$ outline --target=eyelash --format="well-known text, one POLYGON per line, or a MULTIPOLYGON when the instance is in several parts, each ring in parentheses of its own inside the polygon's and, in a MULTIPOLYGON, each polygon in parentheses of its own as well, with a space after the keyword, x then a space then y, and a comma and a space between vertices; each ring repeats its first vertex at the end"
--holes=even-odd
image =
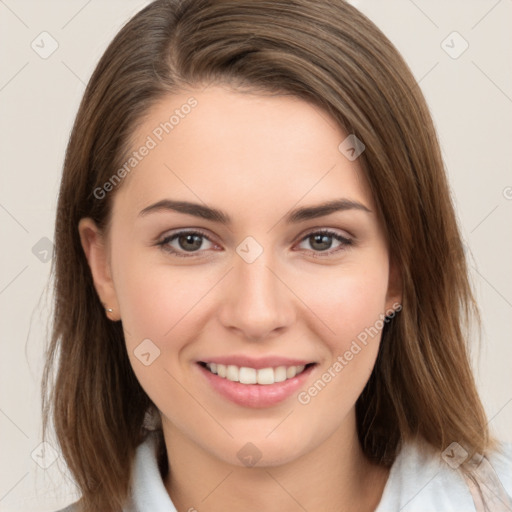
MULTIPOLYGON (((302 237, 299 243, 301 243, 315 235, 325 235, 331 237, 340 242, 340 246, 334 250, 318 251, 309 250, 308 252, 315 258, 320 258, 325 257, 346 249, 354 244, 354 240, 342 236, 336 232, 328 229, 321 229, 316 231, 312 231, 302 237)), ((200 231, 192 230, 186 230, 175 233, 164 238, 156 244, 158 246, 164 251, 175 256, 188 258, 189 257, 194 257, 199 253, 204 251, 192 251, 188 254, 175 250, 168 245, 171 242, 181 236, 188 235, 197 235, 207 240, 212 243, 214 243, 206 234, 200 231)))

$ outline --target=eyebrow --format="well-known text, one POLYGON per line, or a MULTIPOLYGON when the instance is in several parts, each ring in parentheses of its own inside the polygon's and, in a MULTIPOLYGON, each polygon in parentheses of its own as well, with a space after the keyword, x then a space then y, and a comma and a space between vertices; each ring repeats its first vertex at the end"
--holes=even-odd
MULTIPOLYGON (((195 216, 204 219, 229 225, 232 221, 229 215, 221 210, 197 203, 167 199, 163 199, 145 208, 139 214, 139 218, 151 213, 171 211, 195 216)), ((340 211, 356 210, 371 213, 371 210, 363 204, 354 200, 343 198, 328 201, 315 206, 303 207, 297 208, 288 212, 284 218, 285 222, 290 223, 296 223, 321 217, 340 211)))

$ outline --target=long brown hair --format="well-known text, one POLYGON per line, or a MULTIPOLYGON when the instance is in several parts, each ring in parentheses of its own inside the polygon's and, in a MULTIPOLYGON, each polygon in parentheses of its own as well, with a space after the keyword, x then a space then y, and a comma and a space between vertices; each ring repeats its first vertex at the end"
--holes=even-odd
POLYGON ((94 195, 122 164, 135 129, 149 108, 163 97, 192 86, 221 83, 254 91, 290 94, 314 104, 334 118, 345 132, 356 135, 367 146, 360 159, 386 232, 391 257, 400 270, 403 286, 403 310, 384 326, 379 354, 371 377, 356 405, 359 438, 366 456, 380 464, 391 465, 402 440, 419 436, 440 451, 456 440, 470 452, 484 453, 490 445, 485 415, 476 390, 468 356, 468 341, 472 318, 478 320, 478 312, 468 280, 467 267, 435 130, 421 91, 398 51, 374 24, 352 6, 340 0, 155 0, 131 19, 109 45, 91 77, 78 111, 67 149, 57 209, 53 270, 55 299, 53 334, 49 345, 43 383, 44 432, 48 432, 51 418, 65 459, 81 491, 84 510, 119 511, 128 494, 130 471, 136 447, 141 441, 144 412, 152 403, 133 374, 126 351, 121 323, 108 320, 94 288, 77 229, 80 218, 90 217, 101 227, 107 227, 115 190, 100 199, 94 195))

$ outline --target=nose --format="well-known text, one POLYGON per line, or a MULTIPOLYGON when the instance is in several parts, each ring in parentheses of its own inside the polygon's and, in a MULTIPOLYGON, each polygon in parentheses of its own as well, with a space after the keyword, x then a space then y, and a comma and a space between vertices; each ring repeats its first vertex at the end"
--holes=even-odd
POLYGON ((220 307, 219 318, 224 327, 235 332, 247 341, 262 341, 277 334, 282 334, 293 322, 295 318, 293 303, 293 295, 284 283, 286 282, 272 263, 265 252, 251 264, 235 255, 234 267, 226 281, 220 307))

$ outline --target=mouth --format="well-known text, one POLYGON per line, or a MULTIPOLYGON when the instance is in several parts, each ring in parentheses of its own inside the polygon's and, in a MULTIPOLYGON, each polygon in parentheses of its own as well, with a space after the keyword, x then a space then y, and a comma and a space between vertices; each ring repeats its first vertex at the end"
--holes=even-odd
POLYGON ((263 364, 263 362, 253 363, 254 366, 241 366, 210 361, 197 361, 196 367, 211 388, 222 397, 239 406, 254 408, 264 408, 276 405, 297 394, 300 389, 306 386, 308 380, 318 363, 291 364, 280 361, 279 365, 263 364))
POLYGON ((213 363, 199 362, 199 364, 213 374, 219 377, 230 381, 248 385, 254 384, 265 385, 270 385, 286 381, 294 378, 316 363, 309 363, 305 365, 297 365, 270 367, 262 368, 258 369, 245 366, 228 365, 217 363, 213 363))

